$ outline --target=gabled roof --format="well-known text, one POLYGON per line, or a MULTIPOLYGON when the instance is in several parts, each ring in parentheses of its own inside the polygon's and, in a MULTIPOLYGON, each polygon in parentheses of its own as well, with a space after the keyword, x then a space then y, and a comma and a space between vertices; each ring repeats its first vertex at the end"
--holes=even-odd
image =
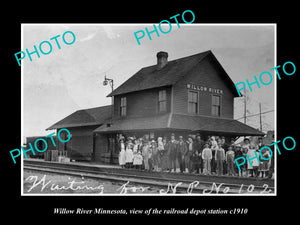
POLYGON ((111 105, 107 105, 107 106, 98 107, 94 108, 79 110, 73 113, 61 120, 54 124, 45 130, 57 129, 72 127, 84 126, 99 125, 103 124, 104 122, 105 121, 111 118, 112 107, 111 105))
POLYGON ((173 85, 181 79, 194 67, 206 57, 208 56, 212 56, 214 60, 220 68, 224 74, 224 79, 236 97, 239 96, 235 88, 234 84, 221 65, 210 50, 204 52, 174 60, 168 61, 167 65, 160 69, 158 69, 157 65, 148 66, 143 68, 136 73, 121 85, 108 95, 108 97, 138 91, 154 88, 173 85))

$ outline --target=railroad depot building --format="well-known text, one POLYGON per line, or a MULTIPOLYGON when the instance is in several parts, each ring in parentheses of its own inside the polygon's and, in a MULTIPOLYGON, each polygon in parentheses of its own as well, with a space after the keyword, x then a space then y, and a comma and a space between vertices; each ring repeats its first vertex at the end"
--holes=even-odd
POLYGON ((177 139, 179 134, 185 136, 192 134, 200 133, 203 139, 210 135, 217 135, 232 138, 243 136, 263 136, 264 134, 258 130, 233 119, 234 111, 234 98, 239 97, 233 82, 211 51, 201 53, 169 61, 167 52, 157 52, 157 64, 150 66, 141 69, 107 96, 113 98, 113 105, 81 110, 75 112, 51 126, 47 130, 67 128, 73 136, 69 142, 57 145, 58 149, 67 151, 70 158, 77 160, 87 160, 111 163, 117 163, 119 150, 118 143, 118 135, 141 137, 151 139, 160 136, 169 138, 171 133, 175 133, 177 139))

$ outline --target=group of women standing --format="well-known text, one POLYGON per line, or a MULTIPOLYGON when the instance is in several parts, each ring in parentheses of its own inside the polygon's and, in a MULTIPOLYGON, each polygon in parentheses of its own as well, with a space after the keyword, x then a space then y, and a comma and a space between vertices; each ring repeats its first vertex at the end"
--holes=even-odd
POLYGON ((160 136, 157 141, 153 140, 149 141, 145 140, 142 138, 134 139, 136 138, 129 138, 125 143, 125 138, 120 139, 120 144, 119 163, 121 167, 128 168, 135 168, 140 170, 142 169, 150 171, 152 170, 159 171, 163 170, 167 168, 167 155, 165 150, 166 144, 166 140, 164 140, 160 136))

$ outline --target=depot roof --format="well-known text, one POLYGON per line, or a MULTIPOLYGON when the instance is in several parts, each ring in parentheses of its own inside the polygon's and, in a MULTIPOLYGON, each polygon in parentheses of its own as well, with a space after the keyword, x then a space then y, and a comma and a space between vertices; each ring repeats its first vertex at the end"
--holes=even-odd
POLYGON ((73 113, 61 120, 54 124, 45 130, 57 129, 71 127, 88 126, 95 125, 99 125, 103 124, 106 120, 111 118, 111 112, 112 108, 113 107, 110 105, 105 106, 79 110, 73 113))
POLYGON ((157 129, 168 130, 178 130, 192 132, 207 132, 211 133, 227 135, 247 136, 262 136, 265 134, 258 130, 240 122, 236 120, 205 116, 178 114, 169 113, 157 116, 135 118, 121 119, 111 120, 94 130, 94 132, 109 132, 135 131, 144 130, 153 130, 157 129))
MULTIPOLYGON (((228 86, 232 92, 235 97, 239 96, 236 90, 235 86, 233 82, 216 58, 213 53, 209 50, 204 52, 181 58, 174 60, 168 61, 164 67, 160 68, 156 65, 145 67, 141 69, 121 85, 109 94, 108 97, 148 89, 160 87, 173 85, 181 79, 194 67, 200 63, 203 59, 207 57, 211 57, 216 63, 218 67, 222 72, 222 77, 224 81, 228 86)), ((201 74, 200 72, 199 76, 207 76, 207 74, 201 74)))

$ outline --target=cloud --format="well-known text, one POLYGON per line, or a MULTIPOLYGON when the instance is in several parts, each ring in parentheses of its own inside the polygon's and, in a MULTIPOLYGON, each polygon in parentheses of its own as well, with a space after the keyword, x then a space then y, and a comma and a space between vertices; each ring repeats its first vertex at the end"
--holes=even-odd
POLYGON ((86 37, 79 39, 80 42, 82 42, 90 40, 93 38, 95 38, 93 37, 97 34, 97 30, 96 32, 88 34, 86 37))
POLYGON ((112 29, 112 28, 107 26, 103 26, 104 31, 109 39, 114 39, 120 37, 120 35, 119 34, 115 34, 112 29))

